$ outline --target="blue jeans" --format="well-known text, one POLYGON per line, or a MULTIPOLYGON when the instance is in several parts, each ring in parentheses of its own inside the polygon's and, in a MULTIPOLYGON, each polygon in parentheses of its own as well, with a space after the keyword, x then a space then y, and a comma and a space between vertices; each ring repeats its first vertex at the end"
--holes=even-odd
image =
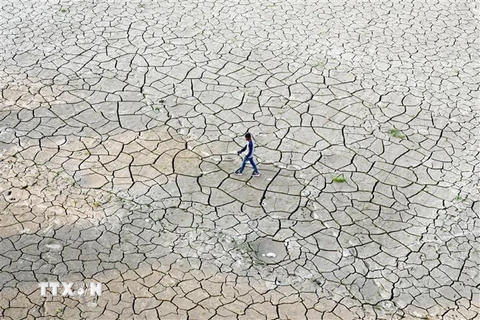
POLYGON ((258 173, 258 169, 253 159, 253 157, 249 158, 245 157, 242 164, 241 168, 238 170, 242 173, 246 166, 247 162, 250 162, 254 170, 254 173, 258 173))

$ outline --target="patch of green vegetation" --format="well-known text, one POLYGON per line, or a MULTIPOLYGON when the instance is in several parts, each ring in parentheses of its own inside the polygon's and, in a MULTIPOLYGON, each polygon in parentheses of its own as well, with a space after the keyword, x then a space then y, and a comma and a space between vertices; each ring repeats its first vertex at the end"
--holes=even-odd
POLYGON ((389 133, 392 137, 401 139, 405 138, 405 137, 402 132, 399 129, 393 128, 389 130, 389 133))
POLYGON ((240 243, 242 244, 237 244, 237 248, 242 252, 246 253, 251 252, 253 251, 249 244, 247 243, 240 243))
POLYGON ((455 197, 454 200, 459 201, 465 200, 459 195, 455 197))
POLYGON ((370 109, 373 108, 374 105, 371 103, 364 101, 363 104, 364 106, 370 109))
POLYGON ((92 205, 93 205, 94 208, 97 208, 101 206, 101 203, 97 201, 94 201, 92 205))
POLYGON ((342 175, 336 177, 332 179, 332 182, 338 183, 342 183, 346 182, 346 180, 344 176, 343 177, 343 173, 342 175))
POLYGON ((252 265, 259 266, 266 266, 266 263, 265 262, 260 260, 254 256, 252 258, 252 265))
POLYGON ((60 11, 64 13, 68 11, 68 10, 64 8, 63 7, 60 11))
POLYGON ((60 307, 55 310, 56 317, 59 317, 62 313, 63 315, 64 308, 60 307))

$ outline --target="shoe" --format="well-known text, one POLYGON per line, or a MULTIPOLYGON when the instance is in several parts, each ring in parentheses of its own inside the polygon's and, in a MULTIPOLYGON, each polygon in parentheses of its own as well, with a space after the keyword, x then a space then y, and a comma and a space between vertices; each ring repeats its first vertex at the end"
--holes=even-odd
POLYGON ((236 175, 243 175, 243 173, 241 171, 237 170, 234 172, 236 175))
POLYGON ((260 176, 260 173, 259 172, 255 172, 251 175, 254 176, 260 176))

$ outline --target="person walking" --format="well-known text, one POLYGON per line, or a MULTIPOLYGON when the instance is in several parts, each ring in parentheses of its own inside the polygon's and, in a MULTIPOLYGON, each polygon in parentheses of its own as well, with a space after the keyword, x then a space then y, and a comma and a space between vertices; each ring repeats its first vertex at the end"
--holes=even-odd
POLYGON ((251 133, 246 133, 245 136, 246 142, 247 140, 247 145, 239 151, 236 153, 239 155, 243 152, 248 148, 248 152, 243 161, 242 165, 239 169, 235 171, 235 174, 240 175, 242 175, 244 170, 247 163, 248 162, 250 162, 252 166, 254 171, 252 175, 253 176, 260 176, 260 174, 256 165, 253 158, 254 156, 254 144, 251 133))

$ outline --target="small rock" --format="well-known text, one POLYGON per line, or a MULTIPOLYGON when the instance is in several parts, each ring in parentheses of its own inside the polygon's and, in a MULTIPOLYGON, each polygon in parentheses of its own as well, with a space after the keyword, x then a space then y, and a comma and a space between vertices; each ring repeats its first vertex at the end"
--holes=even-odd
POLYGON ((52 251, 61 251, 63 247, 61 244, 57 244, 51 243, 53 244, 47 244, 46 247, 52 251))
POLYGON ((302 196, 308 197, 311 193, 311 191, 309 190, 304 190, 301 192, 302 196))

